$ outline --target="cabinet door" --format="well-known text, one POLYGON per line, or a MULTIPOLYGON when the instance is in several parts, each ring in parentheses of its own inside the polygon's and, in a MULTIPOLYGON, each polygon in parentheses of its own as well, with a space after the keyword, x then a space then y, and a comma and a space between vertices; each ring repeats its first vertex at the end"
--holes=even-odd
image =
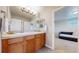
POLYGON ((40 43, 41 45, 40 37, 36 38, 35 37, 35 42, 36 40, 35 45, 35 49, 36 51, 40 49, 41 48, 40 45, 41 47, 40 43))
POLYGON ((3 39, 2 42, 2 52, 4 53, 8 53, 8 39, 3 39))
POLYGON ((23 42, 16 42, 18 43, 10 44, 8 45, 9 49, 9 51, 7 52, 12 53, 23 53, 24 52, 23 49, 23 42))
POLYGON ((42 49, 45 45, 45 34, 39 34, 35 36, 37 37, 35 39, 36 43, 36 48, 34 49, 39 50, 41 47, 42 49))
POLYGON ((30 40, 26 40, 26 52, 30 53, 31 52, 35 52, 35 43, 34 39, 28 39, 30 40))
POLYGON ((32 36, 28 36, 24 37, 24 51, 28 53, 35 52, 35 36, 33 34, 32 36))
POLYGON ((23 53, 25 51, 23 50, 24 48, 23 38, 21 37, 18 38, 9 39, 8 42, 8 52, 11 53, 23 53))
POLYGON ((41 41, 40 46, 42 49, 45 45, 45 41, 46 37, 45 34, 41 34, 41 38, 40 41, 41 41))

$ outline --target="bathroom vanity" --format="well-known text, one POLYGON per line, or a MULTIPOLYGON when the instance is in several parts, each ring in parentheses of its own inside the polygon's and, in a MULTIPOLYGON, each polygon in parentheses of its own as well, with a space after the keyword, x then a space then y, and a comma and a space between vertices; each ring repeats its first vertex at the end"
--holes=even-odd
POLYGON ((28 33, 23 33, 13 34, 9 35, 11 36, 5 35, 6 36, 2 38, 2 52, 5 53, 30 53, 35 52, 40 49, 44 47, 45 45, 45 38, 46 34, 43 32, 32 32, 28 33))

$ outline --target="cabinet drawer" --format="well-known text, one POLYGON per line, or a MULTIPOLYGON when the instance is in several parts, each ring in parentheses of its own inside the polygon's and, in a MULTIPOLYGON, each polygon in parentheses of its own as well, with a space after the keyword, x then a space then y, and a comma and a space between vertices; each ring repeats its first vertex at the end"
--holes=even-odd
POLYGON ((23 49, 23 42, 21 42, 19 43, 11 44, 7 47, 9 47, 9 51, 7 52, 12 53, 23 53, 24 52, 23 49))
POLYGON ((23 38, 12 38, 14 39, 9 39, 8 42, 8 44, 11 44, 21 42, 23 41, 23 38))
POLYGON ((36 37, 33 35, 29 36, 24 37, 25 40, 34 39, 36 37))

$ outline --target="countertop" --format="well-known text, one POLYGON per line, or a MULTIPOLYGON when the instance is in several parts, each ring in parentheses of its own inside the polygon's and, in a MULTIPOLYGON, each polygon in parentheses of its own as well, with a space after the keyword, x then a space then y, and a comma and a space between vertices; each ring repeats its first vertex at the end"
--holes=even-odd
POLYGON ((46 32, 23 32, 25 33, 21 33, 9 34, 2 34, 2 39, 6 39, 13 38, 26 36, 38 34, 44 33, 46 32))

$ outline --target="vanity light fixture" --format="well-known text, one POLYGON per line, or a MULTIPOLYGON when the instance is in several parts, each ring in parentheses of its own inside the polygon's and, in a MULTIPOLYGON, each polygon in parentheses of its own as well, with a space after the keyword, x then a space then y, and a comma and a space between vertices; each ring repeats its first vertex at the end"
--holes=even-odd
POLYGON ((27 13, 29 13, 29 10, 25 9, 26 8, 21 8, 21 11, 27 13))
POLYGON ((37 14, 36 12, 30 9, 29 9, 22 7, 21 6, 21 11, 27 13, 28 13, 34 16, 37 14))
POLYGON ((22 9, 21 7, 21 11, 27 13, 28 13, 32 15, 35 13, 33 12, 32 11, 27 9, 23 7, 22 9))

